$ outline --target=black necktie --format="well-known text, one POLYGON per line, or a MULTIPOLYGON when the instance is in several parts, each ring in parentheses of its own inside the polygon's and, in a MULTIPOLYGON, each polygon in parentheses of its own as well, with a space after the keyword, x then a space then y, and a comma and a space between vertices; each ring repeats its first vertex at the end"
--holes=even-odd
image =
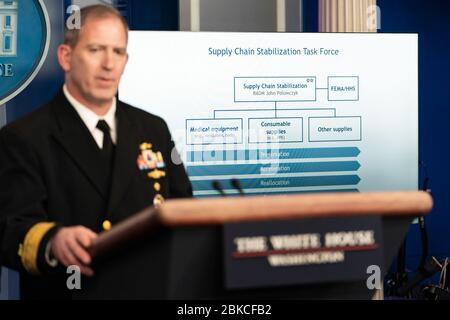
POLYGON ((103 132, 103 141, 102 154, 103 152, 105 158, 112 161, 113 146, 114 148, 113 143, 111 137, 110 131, 110 127, 109 126, 105 120, 99 120, 98 125, 97 123, 97 128, 103 132))
POLYGON ((97 123, 97 128, 103 132, 103 147, 101 151, 102 157, 102 167, 104 171, 103 175, 104 177, 104 190, 108 195, 111 185, 112 177, 112 173, 114 154, 114 150, 115 148, 112 141, 109 126, 105 120, 99 120, 98 125, 97 123))

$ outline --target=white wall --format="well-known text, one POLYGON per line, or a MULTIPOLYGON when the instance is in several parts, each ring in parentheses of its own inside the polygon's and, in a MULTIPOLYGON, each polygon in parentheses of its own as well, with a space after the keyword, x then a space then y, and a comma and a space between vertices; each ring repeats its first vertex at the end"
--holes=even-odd
POLYGON ((180 0, 180 29, 188 31, 225 31, 248 32, 269 32, 284 31, 297 32, 302 31, 301 14, 302 0, 180 0))

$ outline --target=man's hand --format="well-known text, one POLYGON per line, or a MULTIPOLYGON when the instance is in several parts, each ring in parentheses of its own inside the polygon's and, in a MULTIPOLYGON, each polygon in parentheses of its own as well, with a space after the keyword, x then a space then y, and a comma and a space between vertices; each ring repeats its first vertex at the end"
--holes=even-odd
POLYGON ((88 247, 92 244, 92 241, 98 236, 93 231, 81 226, 77 226, 75 227, 70 227, 62 228, 56 233, 52 239, 51 248, 53 256, 61 263, 67 267, 74 265, 80 267, 81 273, 87 276, 93 276, 94 272, 89 266, 91 263, 91 258, 86 249, 88 247))

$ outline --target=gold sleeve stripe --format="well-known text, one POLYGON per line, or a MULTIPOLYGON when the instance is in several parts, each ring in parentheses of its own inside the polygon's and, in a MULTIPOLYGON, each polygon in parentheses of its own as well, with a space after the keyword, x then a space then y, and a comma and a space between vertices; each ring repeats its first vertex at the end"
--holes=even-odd
POLYGON ((42 240, 46 233, 56 225, 55 223, 38 223, 31 228, 26 235, 23 245, 22 244, 21 260, 24 267, 29 273, 37 275, 40 273, 37 265, 38 255, 40 244, 42 240))

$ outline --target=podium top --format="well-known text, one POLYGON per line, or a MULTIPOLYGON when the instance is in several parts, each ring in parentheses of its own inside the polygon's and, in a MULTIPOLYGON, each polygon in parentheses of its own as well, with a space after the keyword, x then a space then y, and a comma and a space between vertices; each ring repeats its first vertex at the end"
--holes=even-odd
POLYGON ((151 230, 162 225, 169 227, 217 225, 236 222, 280 220, 310 218, 378 215, 385 216, 422 216, 428 214, 434 204, 429 193, 416 191, 411 192, 355 193, 336 193, 320 194, 273 196, 237 197, 205 199, 190 199, 170 200, 158 207, 151 207, 144 210, 114 226, 111 230, 100 234, 91 247, 87 248, 92 257, 100 256, 112 251, 119 246, 143 235, 148 235, 151 230))
POLYGON ((433 205, 432 197, 426 192, 418 191, 401 192, 348 193, 329 193, 301 195, 264 196, 203 199, 188 199, 172 200, 165 203, 157 209, 160 222, 164 225, 171 226, 196 225, 209 225, 248 221, 296 219, 315 217, 377 215, 388 216, 419 216, 428 214, 433 205))

